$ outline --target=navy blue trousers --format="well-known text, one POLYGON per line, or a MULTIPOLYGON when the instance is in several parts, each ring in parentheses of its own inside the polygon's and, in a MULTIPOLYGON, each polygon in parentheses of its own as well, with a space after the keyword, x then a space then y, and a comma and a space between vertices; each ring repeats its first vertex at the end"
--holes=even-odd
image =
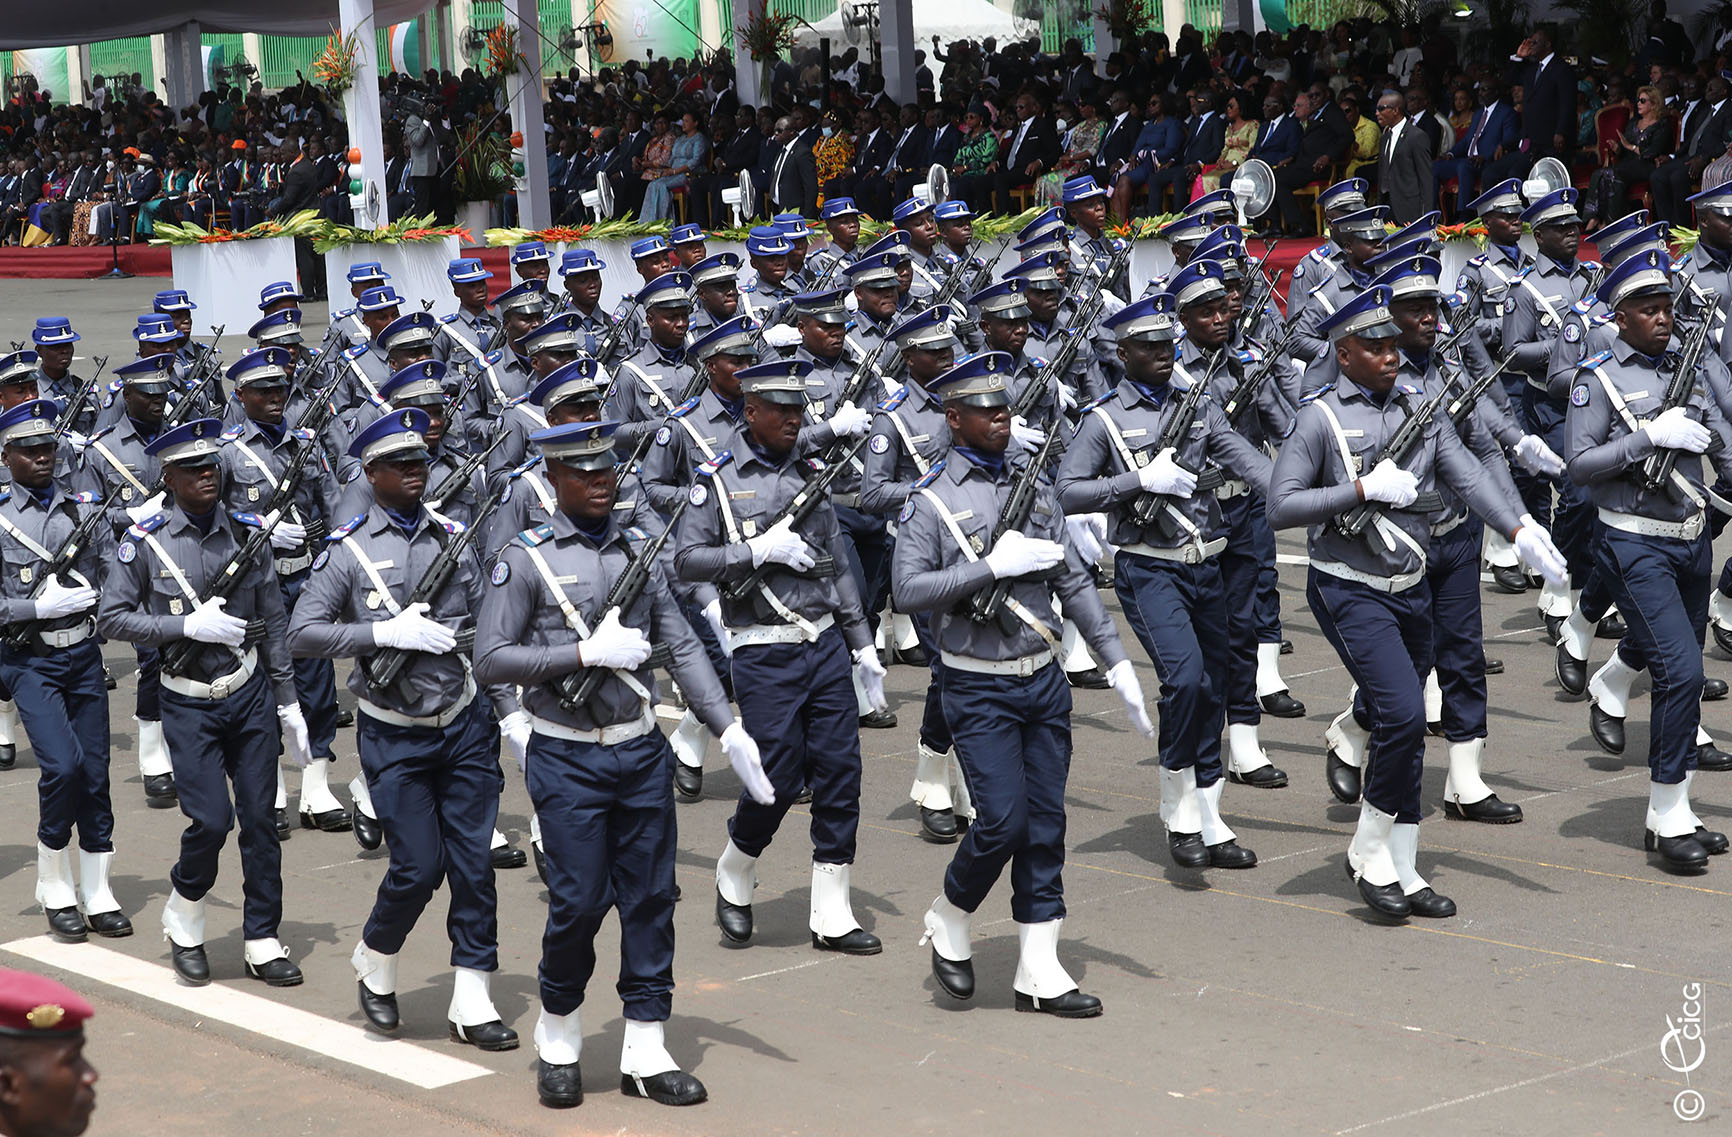
POLYGON ((175 890, 188 900, 200 900, 216 882, 221 849, 238 818, 244 897, 243 929, 246 940, 276 937, 282 910, 281 850, 273 815, 281 737, 271 685, 261 667, 244 686, 224 700, 190 698, 164 688, 161 697, 164 731, 170 753, 181 811, 190 823, 182 835, 180 856, 169 875, 175 890))
POLYGON ((1161 684, 1158 707, 1159 751, 1162 766, 1174 770, 1195 766, 1199 785, 1212 785, 1222 776, 1221 739, 1225 718, 1224 694, 1229 675, 1230 635, 1220 567, 1214 559, 1193 566, 1120 552, 1115 559, 1115 588, 1127 621, 1156 668, 1161 684))
POLYGON ((1027 677, 988 675, 947 668, 942 699, 951 722, 957 723, 956 752, 977 814, 964 836, 945 875, 944 894, 956 906, 971 913, 981 905, 1008 863, 1011 871, 1013 916, 1018 923, 1041 923, 1065 916, 1062 877, 1066 820, 1064 797, 1072 751, 1070 686, 1056 662, 1027 677))
POLYGON ((1229 648, 1226 658, 1227 674, 1221 693, 1225 701, 1227 721, 1236 724, 1259 724, 1262 708, 1255 694, 1258 636, 1258 599, 1265 553, 1273 566, 1274 544, 1261 499, 1246 495, 1220 503, 1228 529, 1228 544, 1218 556, 1225 606, 1229 648))
POLYGON ((1306 596, 1320 627, 1357 685, 1370 735, 1363 777, 1363 798, 1376 808, 1394 815, 1399 823, 1418 823, 1421 818, 1421 780, 1426 727, 1423 696, 1424 676, 1432 660, 1432 609, 1429 585, 1425 580, 1400 593, 1384 593, 1361 583, 1337 578, 1311 568, 1306 596))
POLYGON ((831 626, 812 644, 765 644, 737 648, 732 661, 742 724, 759 746, 765 772, 775 790, 775 802, 765 807, 742 792, 729 826, 731 839, 744 853, 757 858, 767 848, 803 785, 812 791, 810 831, 814 862, 849 865, 855 857, 862 767, 857 705, 852 686, 850 654, 840 631, 831 626))
POLYGON ((1480 590, 1480 563, 1483 534, 1483 524, 1472 516, 1446 535, 1429 543, 1427 580, 1431 595, 1433 662, 1443 697, 1442 716, 1444 738, 1456 743, 1487 736, 1487 689, 1480 590))
POLYGON ((1624 655, 1624 645, 1633 645, 1651 675, 1649 763, 1652 781, 1676 785, 1695 764, 1695 738, 1700 719, 1700 696, 1704 675, 1702 658, 1711 576, 1711 541, 1705 533, 1693 541, 1637 535, 1607 528, 1598 547, 1598 565, 1626 623, 1627 634, 1619 650, 1624 655))
POLYGON ((942 663, 937 642, 932 634, 930 613, 917 613, 910 616, 920 643, 928 658, 930 678, 923 705, 923 715, 918 737, 920 742, 935 751, 942 753, 951 750, 954 743, 953 734, 946 716, 943 691, 947 670, 942 663))
POLYGON ((890 584, 890 556, 894 541, 890 535, 884 519, 845 505, 836 505, 835 509, 839 525, 842 551, 866 611, 868 622, 875 636, 890 584))
POLYGON ((80 848, 92 852, 112 852, 113 816, 110 796, 108 699, 103 676, 101 652, 97 640, 92 638, 66 649, 51 649, 45 654, 9 649, 0 652, 0 677, 12 695, 39 768, 39 842, 53 849, 66 848, 76 823, 80 848))
POLYGON ((550 897, 539 971, 539 995, 549 1014, 568 1015, 582 1005, 596 962, 594 939, 609 909, 618 908, 621 931, 621 966, 617 987, 627 1019, 664 1022, 672 1012, 676 827, 672 781, 673 752, 658 729, 611 747, 532 734, 527 757, 527 786, 541 825, 550 897))
POLYGON ((502 776, 488 744, 496 731, 478 696, 457 718, 443 728, 384 723, 362 711, 357 714, 358 755, 391 859, 362 936, 367 945, 378 952, 396 955, 442 881, 450 884, 450 902, 445 926, 452 945, 451 966, 489 971, 497 969, 497 897, 489 847, 497 816, 502 776))
MULTIPOLYGON (((320 658, 295 658, 292 662, 298 702, 307 722, 310 754, 313 759, 334 760, 334 744, 338 711, 333 660, 320 658)), ((302 588, 310 574, 310 570, 292 577, 278 577, 287 616, 291 617, 302 588)))
POLYGON ((136 655, 139 673, 136 695, 136 717, 144 721, 161 721, 160 655, 156 649, 137 649, 136 655))

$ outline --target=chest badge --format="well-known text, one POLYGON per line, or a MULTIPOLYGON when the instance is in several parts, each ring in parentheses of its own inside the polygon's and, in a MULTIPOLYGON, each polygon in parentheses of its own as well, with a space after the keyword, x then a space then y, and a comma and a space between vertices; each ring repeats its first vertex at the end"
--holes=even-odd
POLYGON ((260 497, 260 492, 258 486, 249 486, 247 489, 247 497, 249 501, 258 501, 260 497))
POLYGON ((35 575, 33 566, 23 566, 19 572, 19 578, 20 582, 27 585, 32 583, 35 575))
POLYGON ((1140 468, 1147 466, 1152 459, 1152 455, 1149 450, 1145 449, 1134 453, 1136 465, 1140 468))
POLYGON ((979 555, 984 554, 985 548, 985 543, 983 538, 979 534, 975 534, 970 537, 970 544, 976 554, 979 555))
POLYGON ((369 610, 376 610, 382 602, 382 595, 376 590, 369 590, 364 599, 366 606, 369 610))
POLYGON ((184 615, 184 601, 180 598, 174 598, 169 601, 169 614, 176 616, 184 615))
POLYGON ((813 416, 821 417, 825 415, 826 411, 826 402, 821 400, 810 404, 811 409, 813 416))
POLYGON ((757 535, 757 523, 752 519, 748 518, 741 521, 740 529, 743 535, 749 538, 757 535))
POLYGON ((120 494, 122 502, 131 502, 134 495, 131 487, 123 487, 120 494))

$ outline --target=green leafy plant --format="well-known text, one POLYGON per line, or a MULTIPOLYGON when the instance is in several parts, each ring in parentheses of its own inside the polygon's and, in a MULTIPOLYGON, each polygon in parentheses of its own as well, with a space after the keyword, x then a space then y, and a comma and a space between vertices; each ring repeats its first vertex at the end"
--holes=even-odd
POLYGON ((479 202, 492 201, 513 187, 509 141, 500 134, 484 131, 478 123, 458 129, 459 156, 452 176, 452 186, 456 200, 463 202, 479 202))

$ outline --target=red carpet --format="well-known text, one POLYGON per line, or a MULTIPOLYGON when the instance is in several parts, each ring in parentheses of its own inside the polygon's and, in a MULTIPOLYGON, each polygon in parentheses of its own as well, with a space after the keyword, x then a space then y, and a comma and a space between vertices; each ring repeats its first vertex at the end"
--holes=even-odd
MULTIPOLYGON (((13 246, 0 248, 0 278, 49 279, 85 279, 98 277, 108 272, 113 264, 116 250, 107 245, 77 247, 48 247, 26 248, 13 246)), ((172 257, 170 247, 139 244, 118 246, 118 262, 123 270, 134 275, 167 277, 172 275, 172 257)))

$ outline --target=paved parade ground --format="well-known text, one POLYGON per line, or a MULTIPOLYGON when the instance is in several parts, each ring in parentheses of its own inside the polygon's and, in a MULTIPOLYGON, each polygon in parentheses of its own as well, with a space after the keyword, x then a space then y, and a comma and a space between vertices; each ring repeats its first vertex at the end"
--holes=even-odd
MULTIPOLYGON (((1262 863, 1243 873, 1175 869, 1159 818, 1155 747, 1135 734, 1112 691, 1077 691, 1061 961, 1106 1007, 1101 1019, 1064 1021, 1012 1011, 1017 941, 1004 880, 975 920, 976 999, 964 1006, 938 993, 917 937, 953 848, 924 844, 909 796, 925 670, 892 666, 886 686, 901 726, 865 733, 861 834, 853 878, 855 912, 886 948, 871 959, 816 953, 807 934, 809 855, 799 806, 760 863, 754 944, 730 950, 714 926, 714 864, 739 784, 713 746, 702 802, 680 806, 677 984, 668 1049, 709 1087, 709 1103, 676 1111, 618 1093, 617 924, 605 925, 584 1019, 586 1104, 561 1113, 537 1105, 531 1037, 545 893, 533 867, 499 873, 500 965, 493 996, 523 1049, 491 1055, 447 1041, 444 1016, 451 985, 441 892, 401 954, 402 1038, 386 1042, 363 1032, 349 959, 387 859, 359 851, 351 836, 299 830, 283 847, 284 943, 307 975, 305 986, 278 991, 242 977, 239 860, 231 839, 209 914, 212 987, 177 986, 159 924, 182 821, 178 811, 146 809, 134 758, 132 650, 111 644, 116 893, 138 929, 133 938, 57 946, 33 900, 36 763, 26 747, 0 786, 0 964, 45 970, 82 991, 97 1007, 87 1052, 102 1074, 92 1134, 661 1134, 724 1135, 1121 1134, 1648 1134, 1726 1129, 1732 1083, 1731 856, 1696 878, 1668 876, 1640 850, 1646 797, 1646 698, 1633 701, 1626 756, 1605 756, 1587 736, 1587 705, 1561 696, 1533 599, 1486 592, 1487 655, 1506 663, 1493 677, 1486 781, 1526 812, 1523 824, 1496 828, 1443 818, 1444 741, 1430 741, 1419 868, 1461 908, 1457 919, 1374 925, 1342 867, 1357 808, 1335 804, 1324 785, 1322 731, 1348 697, 1348 678, 1304 606, 1302 545, 1283 540, 1283 612, 1295 650, 1281 665, 1308 718, 1264 721, 1263 740, 1292 785, 1276 791, 1229 787, 1222 812, 1262 863)), ((162 281, 0 281, 0 339, 22 338, 37 314, 68 314, 83 335, 80 356, 132 356, 127 330, 162 281)), ((1694 781, 1693 806, 1711 828, 1732 828, 1732 774, 1703 773, 1694 781)), ((528 798, 512 768, 499 824, 527 848, 528 798)), ((1732 701, 1705 705, 1704 725, 1732 749, 1732 701)), ((353 730, 339 733, 335 789, 355 774, 353 730)), ((1732 663, 1710 649, 1707 674, 1732 679, 1732 663)), ((1132 647, 1153 710, 1154 668, 1132 647)), ((321 303, 307 308, 308 328, 325 326, 321 303)))

